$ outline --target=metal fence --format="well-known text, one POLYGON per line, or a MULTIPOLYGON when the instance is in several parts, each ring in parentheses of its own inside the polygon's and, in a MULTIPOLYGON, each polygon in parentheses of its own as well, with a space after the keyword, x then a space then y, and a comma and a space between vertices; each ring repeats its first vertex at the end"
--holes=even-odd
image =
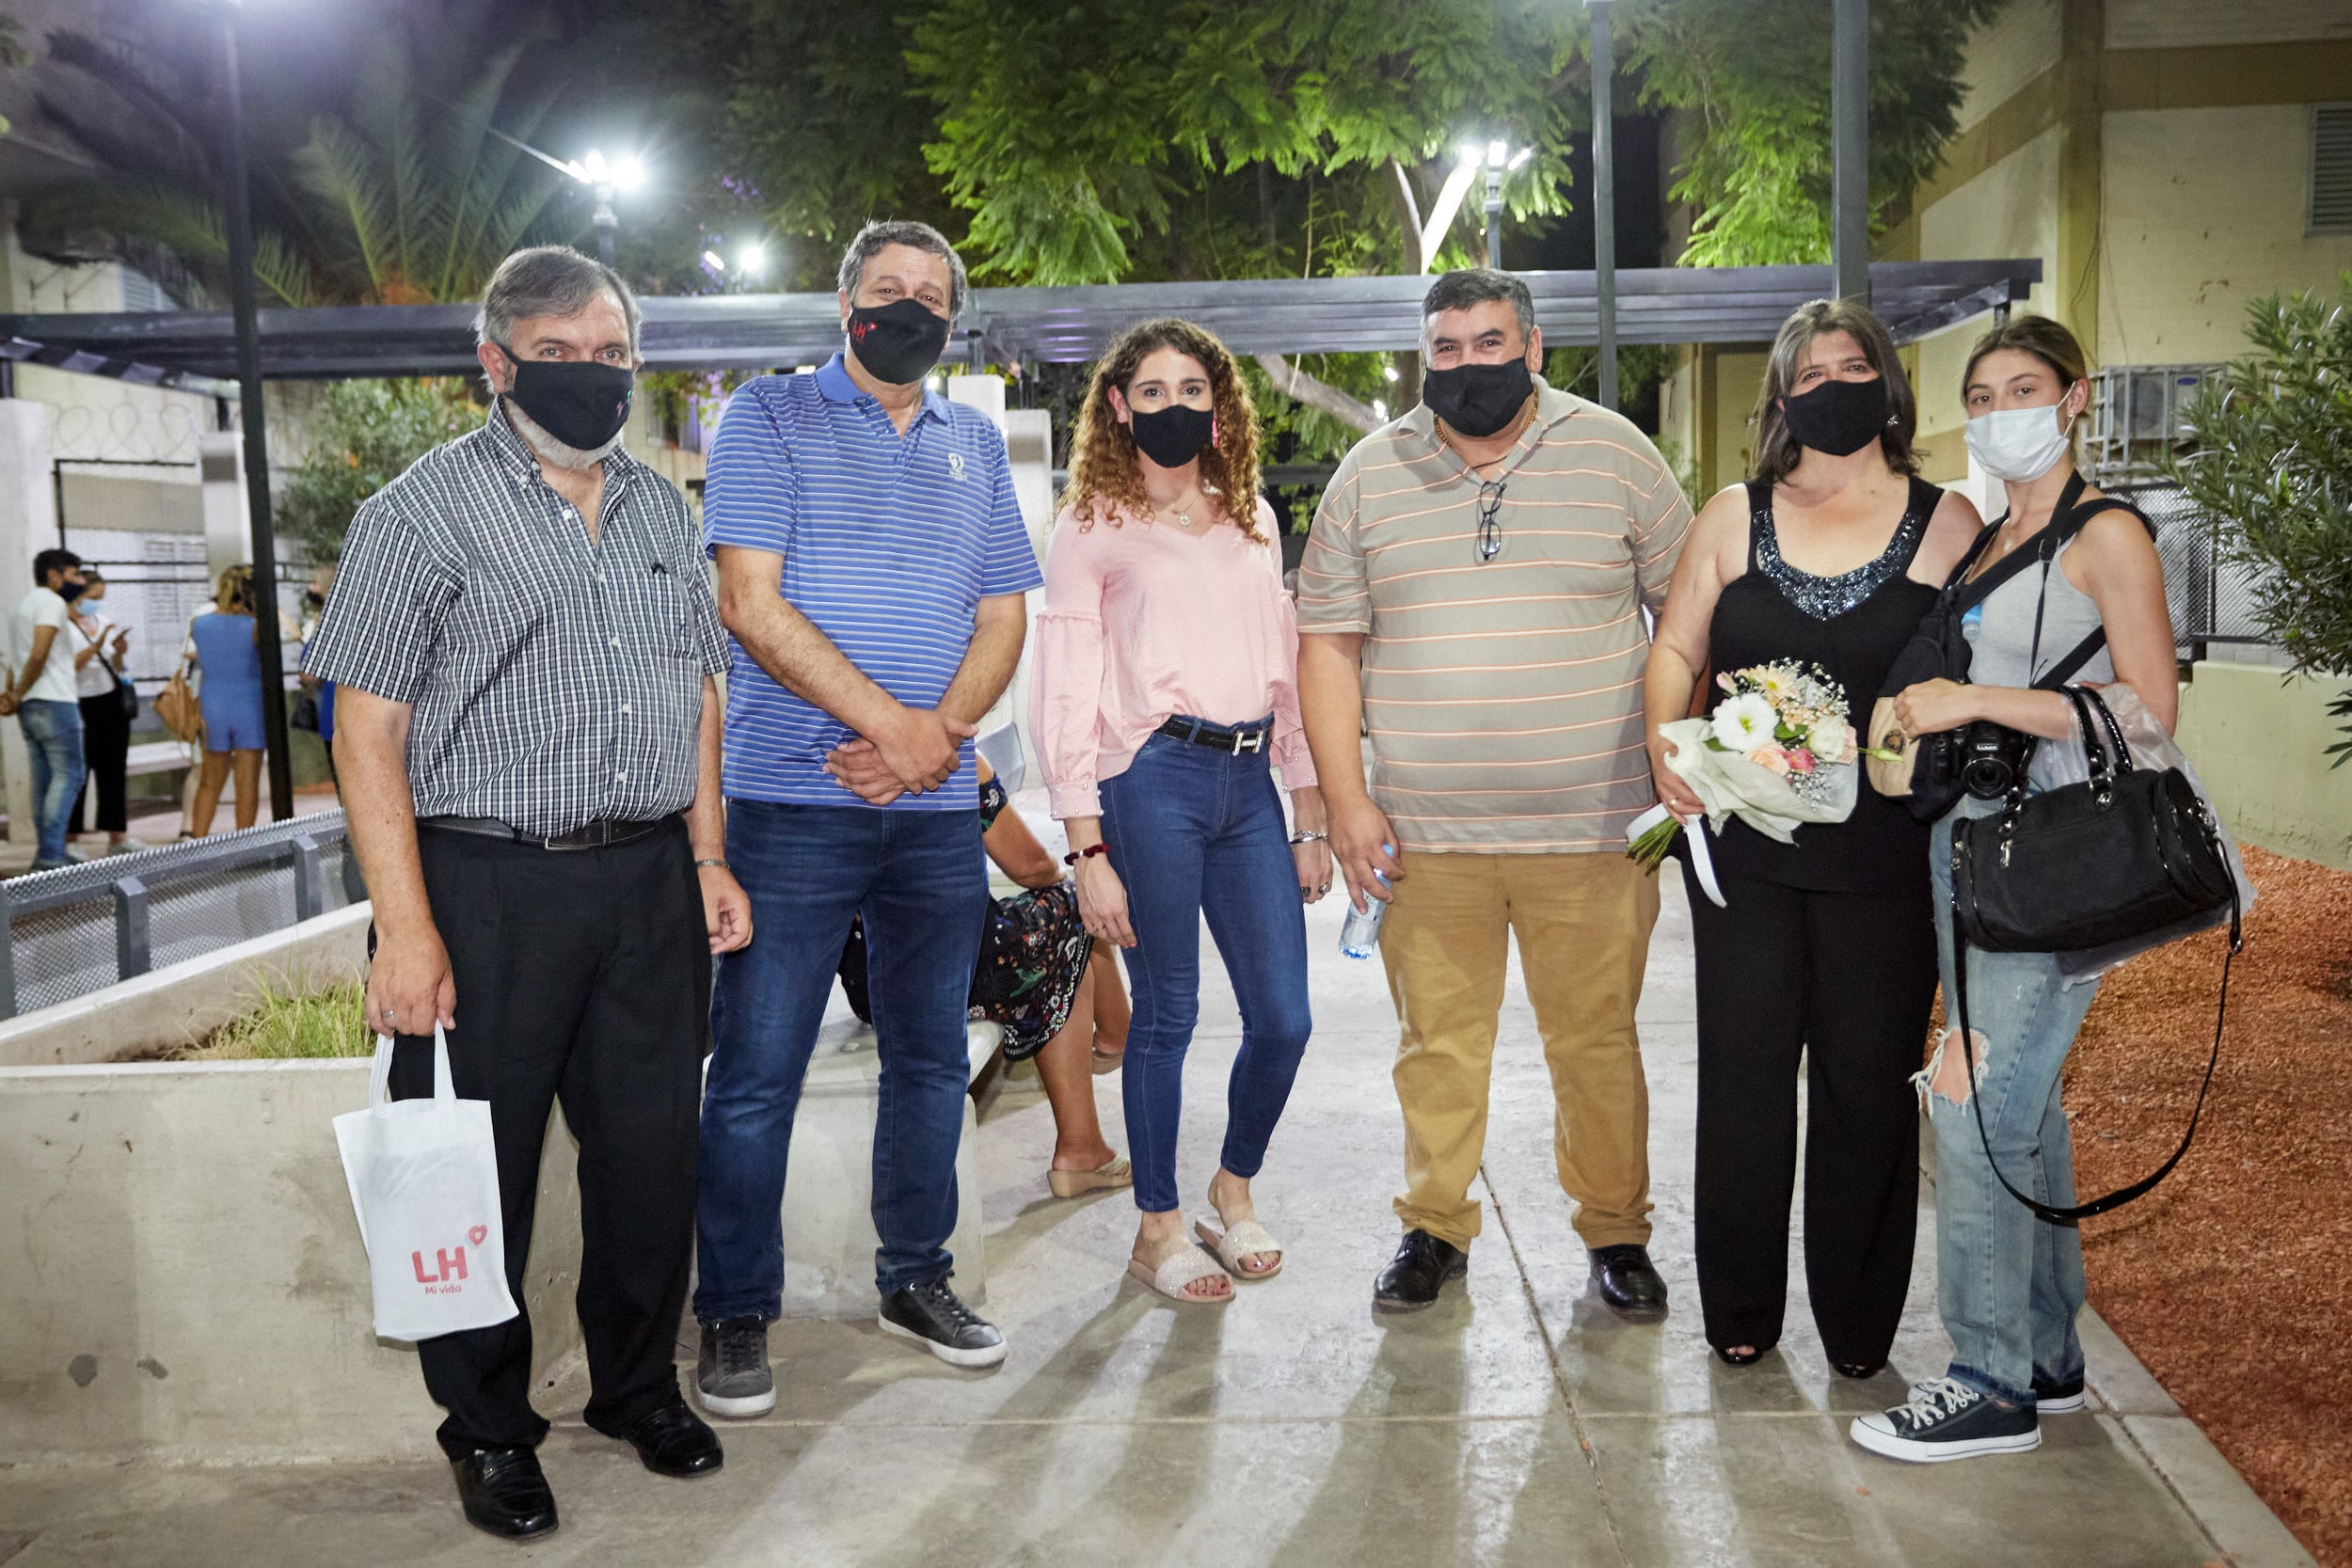
POLYGON ((2207 645, 2217 643, 2263 643, 2270 641, 2254 615, 2256 574, 2243 563, 2230 559, 2218 522, 2198 509, 2178 485, 2155 482, 2107 485, 2108 492, 2137 506, 2156 526, 2156 538, 2178 648, 2185 658, 2201 657, 2207 645))
POLYGON ((0 1019, 66 1002, 167 964, 194 958, 361 901, 367 896, 348 847, 344 816, 338 810, 0 881, 0 906, 9 940, 0 950, 0 1019))

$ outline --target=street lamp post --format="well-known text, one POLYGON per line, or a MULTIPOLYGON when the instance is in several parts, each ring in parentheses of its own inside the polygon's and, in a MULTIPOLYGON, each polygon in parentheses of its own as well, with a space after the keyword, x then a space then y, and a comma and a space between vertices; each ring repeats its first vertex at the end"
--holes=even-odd
POLYGON ((1595 260, 1597 345, 1597 398, 1602 406, 1615 411, 1619 399, 1614 262, 1613 113, 1612 90, 1613 71, 1611 0, 1588 0, 1591 29, 1592 112, 1591 146, 1594 178, 1595 260))
POLYGON ((253 565, 257 645, 261 662, 262 716, 273 820, 286 820, 294 814, 284 685, 284 668, 277 589, 278 567, 270 496, 263 395, 259 356, 257 304, 239 67, 237 6, 224 3, 220 8, 224 102, 226 105, 223 170, 229 270, 237 354, 253 565))
POLYGON ((1487 145, 1486 156, 1486 189, 1484 210, 1486 221, 1486 259, 1489 269, 1501 270, 1502 222, 1503 214, 1502 190, 1505 174, 1521 166, 1532 156, 1533 149, 1522 149, 1514 153, 1502 139, 1495 139, 1487 145))
POLYGON ((614 267, 617 217, 612 199, 622 191, 632 189, 643 181, 643 168, 640 160, 626 156, 609 163, 600 150, 591 150, 580 160, 563 167, 592 189, 596 201, 591 220, 596 233, 599 257, 606 268, 614 267))

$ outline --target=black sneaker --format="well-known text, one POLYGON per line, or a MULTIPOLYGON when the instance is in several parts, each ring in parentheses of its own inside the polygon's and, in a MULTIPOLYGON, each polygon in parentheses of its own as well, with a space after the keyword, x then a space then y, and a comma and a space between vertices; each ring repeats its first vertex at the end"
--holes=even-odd
POLYGON ((698 1402, 708 1413, 724 1418, 746 1419, 771 1413, 777 1401, 767 1354, 767 1323, 753 1317, 702 1323, 697 1362, 696 1387, 698 1402))
MULTIPOLYGON (((2032 1380, 2031 1386, 2036 1398, 2037 1415, 2076 1414, 2086 1408, 2085 1383, 2080 1375, 2059 1383, 2046 1382, 2038 1376, 2032 1380)), ((1909 1391, 1911 1399, 1917 1400, 1934 1385, 1930 1381, 1912 1385, 1909 1391)))
POLYGON ((2035 1409, 2022 1405, 2009 1408, 1954 1379, 1944 1378, 1928 1385, 1907 1404, 1854 1419, 1849 1430, 1852 1440, 1868 1450, 1892 1458, 1919 1463, 1934 1463, 1993 1454, 2029 1451, 2041 1442, 2035 1409))
POLYGON ((906 1287, 883 1298, 877 1320, 884 1332, 923 1342, 941 1360, 964 1369, 984 1369, 999 1365, 1008 1354, 1004 1338, 994 1326, 974 1314, 957 1296, 944 1276, 906 1287))

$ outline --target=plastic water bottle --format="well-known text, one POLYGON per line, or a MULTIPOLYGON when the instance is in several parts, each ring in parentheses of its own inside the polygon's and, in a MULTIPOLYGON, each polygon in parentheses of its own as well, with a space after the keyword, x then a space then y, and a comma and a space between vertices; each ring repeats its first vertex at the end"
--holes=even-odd
MULTIPOLYGON (((1345 957, 1356 959, 1367 959, 1373 957, 1388 906, 1386 902, 1367 895, 1365 910, 1359 911, 1354 907, 1352 897, 1339 941, 1340 951, 1345 957)), ((1392 885, 1385 873, 1375 871, 1384 889, 1392 885)), ((1384 851, 1393 853, 1390 846, 1383 845, 1384 851)))

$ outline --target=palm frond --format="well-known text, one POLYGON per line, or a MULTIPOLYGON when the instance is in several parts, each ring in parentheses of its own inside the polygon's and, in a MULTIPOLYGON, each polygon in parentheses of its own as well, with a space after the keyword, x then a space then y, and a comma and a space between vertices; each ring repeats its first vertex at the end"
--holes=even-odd
POLYGON ((354 254, 372 291, 380 294, 397 264, 397 242, 387 222, 391 202, 370 147, 342 122, 323 117, 313 121, 310 137, 294 154, 297 182, 334 211, 343 231, 339 237, 354 254))

